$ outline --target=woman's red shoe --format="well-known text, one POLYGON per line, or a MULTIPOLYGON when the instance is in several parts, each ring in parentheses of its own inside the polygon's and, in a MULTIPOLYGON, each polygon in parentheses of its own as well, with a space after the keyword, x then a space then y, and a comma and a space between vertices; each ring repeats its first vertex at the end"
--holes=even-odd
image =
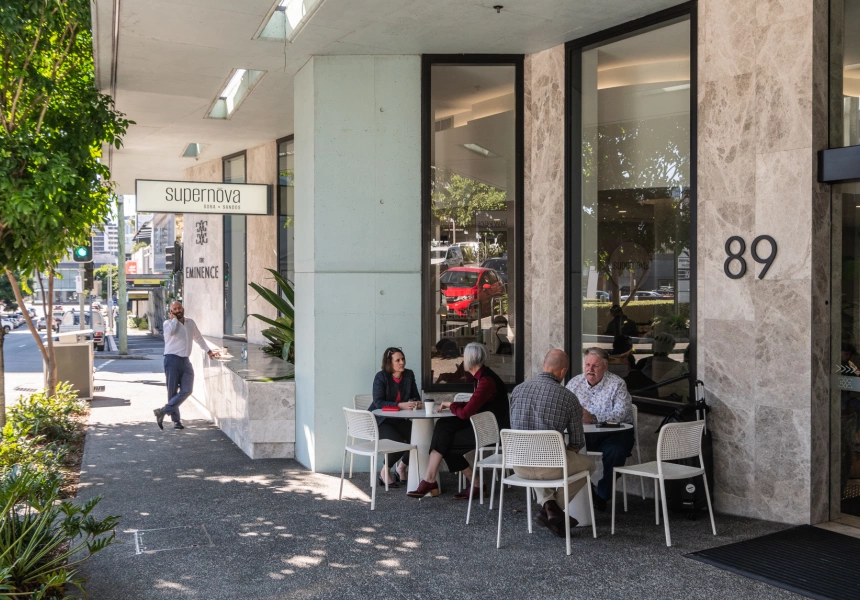
POLYGON ((407 492, 407 496, 415 498, 421 498, 429 494, 434 497, 440 495, 439 487, 437 482, 430 483, 424 480, 421 480, 418 487, 415 490, 407 492))

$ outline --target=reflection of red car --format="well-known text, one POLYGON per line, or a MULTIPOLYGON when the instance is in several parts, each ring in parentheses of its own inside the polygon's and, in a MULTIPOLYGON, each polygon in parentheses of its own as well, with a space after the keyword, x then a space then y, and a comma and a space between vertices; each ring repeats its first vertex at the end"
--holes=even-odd
POLYGON ((490 316, 492 298, 504 295, 505 291, 505 285, 494 270, 477 267, 455 267, 447 270, 440 278, 440 287, 445 300, 449 318, 465 318, 476 319, 478 315, 478 305, 472 306, 470 315, 470 305, 477 300, 480 304, 480 312, 482 316, 490 316))

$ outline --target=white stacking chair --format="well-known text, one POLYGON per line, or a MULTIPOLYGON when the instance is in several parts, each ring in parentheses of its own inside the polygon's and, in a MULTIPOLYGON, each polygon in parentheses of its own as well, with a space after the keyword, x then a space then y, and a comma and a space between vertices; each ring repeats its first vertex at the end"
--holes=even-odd
MULTIPOLYGON (((372 403, 373 402, 373 398, 372 394, 359 394, 354 396, 354 404, 353 408, 356 410, 360 410, 367 411, 372 403)), ((354 455, 350 454, 350 465, 349 478, 352 479, 353 473, 353 467, 354 455)))
MULTIPOLYGON (((634 404, 632 405, 633 411, 633 427, 635 444, 634 447, 636 454, 637 463, 642 463, 639 443, 638 426, 638 407, 634 404)), ((602 458, 602 452, 596 451, 588 451, 586 454, 593 457, 598 458, 598 457, 602 458)), ((640 480, 641 486, 641 496, 644 501, 645 497, 644 479, 640 480)), ((624 505, 624 510, 627 511, 627 505, 626 496, 625 494, 624 505)))
POLYGON ((466 519, 466 524, 469 525, 474 489, 474 479, 479 470, 480 490, 480 504, 483 504, 483 494, 484 484, 483 477, 484 469, 488 468, 493 470, 493 475, 489 509, 492 510, 493 501, 497 475, 497 470, 502 469, 502 456, 499 452, 499 445, 500 439, 498 426, 495 416, 490 411, 485 411, 471 417, 471 422, 475 433, 476 445, 475 463, 473 470, 473 481, 471 487, 466 519), (490 455, 485 457, 486 453, 490 455))
MULTIPOLYGON (((576 473, 569 473, 563 435, 557 431, 549 430, 527 431, 504 429, 500 433, 502 448, 502 469, 518 467, 555 468, 562 468, 562 478, 552 480, 537 480, 527 479, 515 474, 503 477, 500 487, 499 516, 497 539, 497 548, 500 548, 504 488, 505 484, 527 488, 527 503, 528 531, 532 534, 531 488, 564 488, 565 505, 564 506, 567 556, 571 554, 569 518, 569 508, 570 500, 567 488, 568 484, 585 477, 587 486, 591 485, 590 471, 586 470, 576 473)), ((594 538, 597 538, 593 501, 589 491, 588 497, 594 538)))
MULTIPOLYGON (((375 510, 376 483, 378 454, 383 454, 385 463, 386 471, 388 470, 388 454, 397 452, 410 451, 417 448, 413 445, 387 440, 379 440, 378 426, 375 418, 370 412, 366 411, 343 408, 347 424, 347 432, 343 460, 339 496, 340 500, 342 496, 343 482, 345 475, 345 466, 347 453, 369 456, 371 461, 370 474, 370 480, 372 493, 371 502, 371 510, 375 510)), ((387 481, 384 489, 389 490, 387 481)))
MULTIPOLYGON (((463 403, 467 402, 471 399, 472 393, 457 393, 452 400, 452 402, 463 403)), ((463 485, 465 485, 465 478, 462 473, 458 473, 458 493, 463 490, 463 485)), ((440 484, 440 494, 441 492, 441 478, 436 479, 440 484)), ((447 463, 444 468, 447 470, 447 463)))
MULTIPOLYGON (((671 546, 671 541, 665 487, 665 480, 687 479, 691 477, 702 476, 709 511, 713 534, 717 535, 701 448, 704 425, 703 421, 666 424, 660 430, 657 445, 657 461, 615 468, 614 473, 621 473, 626 505, 626 483, 624 479, 626 475, 633 475, 655 479, 655 513, 656 523, 659 524, 658 496, 662 502, 662 508, 667 546, 671 546), (667 462, 672 460, 688 458, 699 456, 700 467, 695 467, 667 462)), ((612 518, 611 533, 614 534, 615 524, 615 480, 613 476, 612 518)))

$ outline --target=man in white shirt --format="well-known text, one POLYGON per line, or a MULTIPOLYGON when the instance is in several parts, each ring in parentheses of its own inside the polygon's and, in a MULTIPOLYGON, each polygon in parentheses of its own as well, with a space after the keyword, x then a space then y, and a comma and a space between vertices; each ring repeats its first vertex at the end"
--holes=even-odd
MULTIPOLYGON (((633 424, 633 410, 632 399, 622 378, 608 371, 608 354, 604 349, 595 347, 584 351, 584 372, 570 380, 565 387, 576 395, 582 407, 583 423, 592 424, 609 421, 621 423, 633 424)), ((633 429, 595 433, 585 433, 587 451, 598 451, 602 453, 603 475, 597 485, 594 497, 596 509, 604 510, 612 492, 612 475, 614 467, 624 465, 634 446, 634 438, 633 429)))
POLYGON ((194 372, 189 357, 192 350, 192 341, 197 343, 212 359, 219 354, 210 349, 193 320, 184 317, 184 308, 180 302, 172 302, 169 308, 169 318, 163 322, 164 344, 164 368, 166 377, 168 401, 164 407, 154 410, 158 426, 163 430, 163 420, 166 415, 170 415, 176 429, 184 429, 180 419, 179 407, 193 391, 194 372))

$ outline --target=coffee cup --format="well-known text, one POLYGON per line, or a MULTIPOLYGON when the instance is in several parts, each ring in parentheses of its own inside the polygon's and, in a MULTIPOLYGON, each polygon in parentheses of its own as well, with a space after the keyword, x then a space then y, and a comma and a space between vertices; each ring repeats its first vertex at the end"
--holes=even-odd
POLYGON ((434 401, 430 399, 425 399, 424 404, 425 411, 427 415, 431 415, 433 413, 434 409, 434 401))

